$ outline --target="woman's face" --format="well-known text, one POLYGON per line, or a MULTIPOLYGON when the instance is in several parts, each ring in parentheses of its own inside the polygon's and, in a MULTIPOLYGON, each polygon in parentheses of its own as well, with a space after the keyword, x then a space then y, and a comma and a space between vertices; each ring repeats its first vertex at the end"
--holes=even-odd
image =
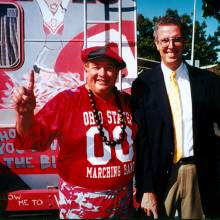
POLYGON ((89 61, 85 64, 84 65, 85 70, 87 77, 87 82, 86 87, 92 90, 92 92, 96 95, 101 97, 105 99, 109 98, 112 94, 117 78, 119 70, 114 62, 109 59, 100 58, 95 60, 89 61))
POLYGON ((58 8, 62 1, 63 0, 44 0, 47 4, 49 9, 50 9, 51 12, 55 14, 57 12, 58 8))

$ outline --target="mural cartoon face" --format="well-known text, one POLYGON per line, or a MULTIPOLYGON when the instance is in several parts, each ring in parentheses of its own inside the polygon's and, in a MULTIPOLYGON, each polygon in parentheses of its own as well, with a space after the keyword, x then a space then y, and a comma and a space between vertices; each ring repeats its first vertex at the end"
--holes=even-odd
POLYGON ((62 1, 63 0, 44 0, 48 6, 48 7, 53 14, 55 14, 57 12, 58 8, 62 1))

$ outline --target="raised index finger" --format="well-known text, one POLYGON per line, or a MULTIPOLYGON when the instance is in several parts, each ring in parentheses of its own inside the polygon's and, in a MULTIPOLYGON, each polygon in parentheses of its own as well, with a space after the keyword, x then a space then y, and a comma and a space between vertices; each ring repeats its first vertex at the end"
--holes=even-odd
POLYGON ((29 73, 29 79, 28 83, 27 88, 29 91, 34 91, 34 72, 32 69, 29 73))

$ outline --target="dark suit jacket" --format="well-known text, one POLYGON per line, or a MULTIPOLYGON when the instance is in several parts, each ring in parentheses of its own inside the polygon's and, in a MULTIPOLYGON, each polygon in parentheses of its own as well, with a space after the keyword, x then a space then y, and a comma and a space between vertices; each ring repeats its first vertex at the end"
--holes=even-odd
MULTIPOLYGON (((162 199, 172 166, 174 146, 173 139, 173 129, 171 109, 170 107, 163 75, 160 64, 151 70, 145 71, 139 75, 137 79, 133 82, 132 89, 132 100, 133 116, 139 126, 136 141, 135 139, 137 153, 136 174, 137 199, 140 203, 143 192, 155 192, 162 199)), ((208 215, 216 212, 220 208, 216 206, 216 209, 212 207, 218 199, 217 165, 219 166, 217 158, 219 155, 220 142, 214 132, 213 123, 216 122, 220 126, 220 77, 212 73, 190 66, 186 64, 189 72, 189 77, 191 88, 192 106, 194 154, 203 206, 204 210, 208 215)))

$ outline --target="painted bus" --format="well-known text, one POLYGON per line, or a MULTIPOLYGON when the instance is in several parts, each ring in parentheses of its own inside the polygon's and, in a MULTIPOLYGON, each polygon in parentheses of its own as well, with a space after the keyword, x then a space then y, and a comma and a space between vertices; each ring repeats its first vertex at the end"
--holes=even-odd
POLYGON ((43 152, 31 150, 18 150, 14 148, 15 128, 15 112, 12 101, 13 89, 19 86, 26 85, 29 70, 33 69, 35 73, 35 86, 34 90, 37 101, 36 112, 40 110, 48 100, 52 98, 61 91, 78 86, 85 83, 85 78, 80 53, 83 48, 95 45, 103 45, 109 42, 116 42, 119 47, 119 53, 127 63, 127 68, 120 72, 117 82, 117 87, 128 92, 132 82, 137 76, 136 4, 136 0, 13 0, 0 0, 0 7, 0 128, 0 214, 20 214, 38 212, 57 212, 57 193, 58 177, 56 173, 56 157, 59 147, 56 140, 51 144, 50 149, 43 152))

